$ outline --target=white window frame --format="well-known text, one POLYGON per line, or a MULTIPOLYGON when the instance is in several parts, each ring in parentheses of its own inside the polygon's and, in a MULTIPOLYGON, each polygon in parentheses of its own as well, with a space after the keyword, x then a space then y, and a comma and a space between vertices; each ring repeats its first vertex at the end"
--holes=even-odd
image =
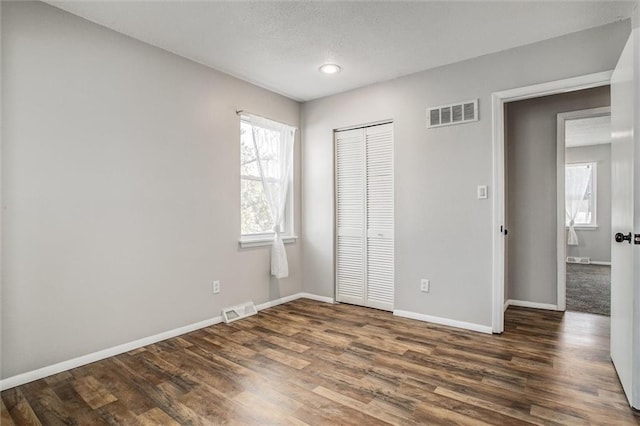
MULTIPOLYGON (((574 226, 575 229, 580 230, 594 230, 598 229, 597 220, 597 162, 583 162, 566 163, 564 168, 572 166, 590 166, 591 170, 591 192, 590 205, 592 214, 591 217, 591 223, 586 224, 584 223, 576 223, 574 226)), ((566 229, 569 228, 568 224, 565 225, 566 229)))
MULTIPOLYGON (((284 243, 287 244, 295 242, 298 238, 294 233, 294 183, 293 179, 295 163, 294 158, 294 154, 292 151, 292 166, 288 181, 287 202, 283 221, 280 225, 282 230, 281 236, 284 243)), ((241 248, 257 247, 264 246, 271 246, 274 238, 274 232, 267 232, 247 234, 241 234, 239 240, 239 244, 241 248)), ((240 174, 240 183, 244 180, 252 180, 262 182, 260 176, 244 175, 240 174)), ((241 114, 239 124, 240 129, 243 122, 248 123, 241 114)), ((240 132, 239 137, 240 147, 242 146, 242 137, 240 132)), ((240 184, 240 197, 242 197, 241 186, 240 184)), ((242 210, 239 214, 242 215, 242 210)))

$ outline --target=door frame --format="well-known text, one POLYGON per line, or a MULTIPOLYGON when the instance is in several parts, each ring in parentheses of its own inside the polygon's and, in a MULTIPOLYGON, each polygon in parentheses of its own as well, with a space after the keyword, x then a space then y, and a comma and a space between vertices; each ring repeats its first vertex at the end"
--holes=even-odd
POLYGON ((502 229, 505 225, 505 164, 504 105, 510 102, 569 92, 603 86, 610 84, 611 77, 613 70, 580 76, 496 92, 492 93, 492 140, 493 168, 492 182, 494 190, 492 220, 492 230, 493 234, 492 247, 492 325, 493 333, 502 333, 504 329, 504 322, 505 300, 504 294, 505 286, 505 243, 502 229))
POLYGON ((556 310, 561 311, 566 310, 566 256, 567 258, 565 205, 566 201, 565 186, 565 158, 566 152, 565 135, 565 123, 567 120, 607 116, 611 116, 611 107, 604 107, 594 108, 561 113, 557 114, 557 301, 556 310))

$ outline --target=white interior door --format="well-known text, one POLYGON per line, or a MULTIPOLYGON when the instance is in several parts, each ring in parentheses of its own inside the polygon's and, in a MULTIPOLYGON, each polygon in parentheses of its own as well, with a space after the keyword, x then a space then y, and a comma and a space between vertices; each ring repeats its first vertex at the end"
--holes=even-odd
POLYGON ((638 112, 638 87, 635 80, 638 43, 634 43, 638 30, 634 30, 628 41, 612 76, 611 85, 612 147, 612 233, 616 234, 616 239, 612 238, 611 299, 611 357, 627 397, 631 405, 639 408, 638 381, 639 354, 637 333, 640 326, 634 305, 638 300, 638 284, 634 282, 634 259, 637 248, 633 241, 634 223, 634 211, 640 212, 640 208, 634 208, 634 156, 640 151, 634 138, 634 121, 638 112))
POLYGON ((393 310, 394 276, 394 241, 393 228, 394 224, 393 197, 393 131, 391 123, 362 128, 335 132, 336 193, 336 301, 389 310, 393 310))

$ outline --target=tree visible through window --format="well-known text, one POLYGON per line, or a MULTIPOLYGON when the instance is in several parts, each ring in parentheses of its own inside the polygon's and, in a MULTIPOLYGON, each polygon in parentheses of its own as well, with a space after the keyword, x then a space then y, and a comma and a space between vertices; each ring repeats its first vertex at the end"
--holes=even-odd
MULTIPOLYGON (((288 185, 289 181, 281 179, 282 168, 280 162, 284 160, 284 149, 279 130, 260 127, 261 137, 254 144, 253 128, 251 123, 241 120, 241 235, 248 235, 273 233, 273 221, 265 193, 260 171, 260 165, 265 178, 265 182, 273 193, 279 193, 282 182, 288 185), (259 151, 259 162, 257 149, 259 151)), ((286 229, 284 218, 280 225, 282 229, 286 229)))

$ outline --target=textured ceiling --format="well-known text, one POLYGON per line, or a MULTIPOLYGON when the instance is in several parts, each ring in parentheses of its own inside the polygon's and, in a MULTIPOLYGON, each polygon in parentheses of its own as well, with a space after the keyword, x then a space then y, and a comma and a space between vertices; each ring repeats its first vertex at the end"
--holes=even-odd
POLYGON ((305 2, 109 1, 47 1, 55 6, 122 33, 300 101, 310 100, 416 72, 625 19, 631 16, 635 1, 514 1, 488 2, 484 1, 372 2, 305 2), (321 75, 317 69, 323 62, 335 62, 343 67, 343 72, 332 76, 321 75))

